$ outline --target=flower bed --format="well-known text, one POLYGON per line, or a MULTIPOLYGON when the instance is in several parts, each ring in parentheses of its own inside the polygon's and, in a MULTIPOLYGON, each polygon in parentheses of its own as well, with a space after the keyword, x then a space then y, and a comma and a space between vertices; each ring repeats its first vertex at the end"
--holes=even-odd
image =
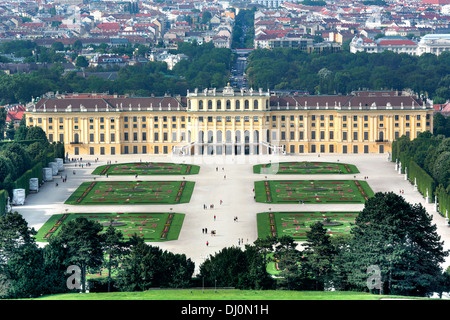
POLYGON ((257 214, 258 234, 258 238, 266 238, 267 236, 280 237, 284 235, 289 235, 296 241, 305 241, 306 237, 311 225, 317 222, 321 222, 329 235, 333 236, 343 234, 348 234, 353 226, 355 225, 355 220, 358 216, 358 212, 265 212, 257 214))
POLYGON ((342 180, 335 181, 333 180, 320 180, 316 181, 312 180, 292 180, 286 181, 274 180, 266 181, 255 181, 255 199, 257 202, 272 203, 363 203, 374 194, 366 181, 342 180))
POLYGON ((82 183, 78 189, 66 200, 66 204, 100 205, 117 204, 172 204, 185 203, 189 202, 196 183, 189 181, 100 181, 89 183, 82 183))
POLYGON ((49 219, 38 231, 36 237, 37 241, 48 241, 53 236, 59 232, 62 225, 66 222, 81 217, 98 222, 103 228, 102 232, 105 232, 110 225, 121 232, 125 239, 135 236, 141 237, 146 241, 168 241, 177 239, 184 220, 184 214, 171 212, 169 213, 151 213, 147 214, 139 213, 104 213, 100 214, 82 213, 76 213, 60 215, 52 215, 49 219))

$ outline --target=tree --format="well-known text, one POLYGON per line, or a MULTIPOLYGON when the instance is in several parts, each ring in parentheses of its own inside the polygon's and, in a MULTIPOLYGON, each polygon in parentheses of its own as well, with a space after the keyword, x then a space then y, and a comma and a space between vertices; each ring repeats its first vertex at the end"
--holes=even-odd
POLYGON ((8 143, 2 152, 2 154, 10 159, 14 163, 15 175, 12 176, 15 178, 17 178, 30 168, 31 168, 31 160, 25 148, 20 144, 16 142, 11 142, 13 143, 8 143))
POLYGON ((45 132, 41 127, 36 126, 32 126, 28 128, 26 136, 26 140, 39 140, 48 141, 47 138, 47 136, 45 132))
POLYGON ((77 39, 77 41, 76 39, 72 45, 72 49, 78 51, 79 51, 83 48, 83 44, 81 40, 77 39))
POLYGON ((78 56, 76 59, 76 66, 82 68, 87 68, 89 66, 89 62, 85 56, 78 56))
POLYGON ((116 284, 121 291, 142 291, 147 290, 152 287, 157 287, 158 278, 163 276, 165 267, 161 262, 162 250, 159 248, 147 245, 141 238, 136 238, 130 243, 131 247, 130 252, 123 261, 122 265, 117 275, 116 284))
POLYGON ((310 271, 312 278, 315 282, 316 290, 323 288, 331 282, 333 261, 334 261, 336 255, 336 251, 331 243, 330 238, 322 222, 317 222, 313 224, 312 223, 310 231, 306 231, 307 239, 304 245, 305 249, 302 254, 306 257, 304 264, 306 269, 310 271))
POLYGON ((64 224, 63 224, 60 231, 55 237, 50 239, 50 242, 55 241, 55 245, 60 245, 67 249, 67 258, 65 262, 69 265, 77 265, 81 270, 81 288, 82 292, 85 292, 86 273, 88 268, 92 268, 95 269, 100 267, 103 261, 103 250, 102 252, 103 236, 99 234, 103 228, 97 221, 93 221, 83 217, 79 217, 64 224))
POLYGON ((7 112, 5 108, 4 107, 0 107, 0 140, 2 140, 4 139, 4 135, 6 126, 6 122, 7 112))
POLYGON ((6 132, 6 138, 10 140, 14 140, 15 130, 14 126, 14 122, 12 121, 11 120, 8 124, 6 132))
POLYGON ((63 43, 59 41, 55 41, 51 46, 51 48, 55 51, 64 51, 64 47, 63 43))
POLYGON ((200 265, 200 277, 203 279, 206 286, 229 286, 241 289, 268 289, 273 287, 273 280, 268 274, 266 268, 267 264, 265 259, 258 246, 254 245, 246 245, 244 251, 239 247, 228 247, 224 248, 213 256, 212 255, 200 265))
POLYGON ((42 293, 43 285, 42 255, 40 250, 35 243, 34 236, 36 232, 33 228, 29 228, 25 219, 18 212, 9 212, 0 218, 0 296, 8 298, 21 298, 25 297, 36 296, 42 293))
POLYGON ((343 273, 348 274, 348 284, 362 290, 374 289, 368 285, 368 266, 376 266, 380 270, 378 282, 381 288, 381 293, 390 294, 424 296, 432 292, 438 291, 443 275, 440 265, 448 254, 444 249, 436 230, 436 225, 432 224, 432 218, 421 204, 410 204, 402 197, 392 192, 384 193, 378 192, 366 202, 365 206, 356 219, 356 224, 351 232, 353 236, 346 249, 342 251, 344 262, 343 273))
POLYGON ((111 290, 111 276, 113 269, 118 268, 124 256, 128 250, 128 244, 124 241, 122 232, 109 225, 104 235, 103 251, 104 251, 107 257, 105 261, 108 272, 108 292, 112 291, 111 290))

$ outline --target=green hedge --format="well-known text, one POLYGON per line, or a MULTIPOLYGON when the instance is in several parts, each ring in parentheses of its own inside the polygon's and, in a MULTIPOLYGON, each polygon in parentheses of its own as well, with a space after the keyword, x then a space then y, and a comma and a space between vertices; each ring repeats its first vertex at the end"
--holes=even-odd
POLYGON ((27 196, 29 193, 29 182, 30 178, 38 178, 39 180, 39 185, 42 183, 43 179, 43 168, 41 163, 38 163, 31 169, 27 171, 20 177, 14 182, 14 188, 16 189, 20 188, 25 190, 27 196))
POLYGON ((434 179, 423 169, 414 161, 411 159, 407 165, 407 175, 410 182, 414 184, 416 178, 418 191, 423 195, 426 196, 428 189, 429 197, 429 201, 434 202, 435 193, 436 189, 436 183, 434 179))
POLYGON ((9 196, 7 191, 5 190, 0 190, 0 216, 3 216, 6 212, 6 207, 8 196, 9 196))
POLYGON ((439 211, 443 217, 448 217, 448 213, 450 213, 450 195, 445 188, 441 185, 440 184, 436 190, 436 194, 438 201, 439 207, 439 211))

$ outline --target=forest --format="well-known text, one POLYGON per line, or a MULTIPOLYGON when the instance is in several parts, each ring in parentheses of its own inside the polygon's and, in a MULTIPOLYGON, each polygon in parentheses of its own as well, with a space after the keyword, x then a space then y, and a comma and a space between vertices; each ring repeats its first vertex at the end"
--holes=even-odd
MULTIPOLYGON (((246 74, 249 87, 275 90, 307 92, 311 94, 348 94, 355 90, 367 89, 372 90, 392 89, 397 90, 410 89, 421 96, 433 99, 435 104, 445 103, 450 97, 450 53, 445 52, 438 56, 431 54, 416 56, 395 53, 388 51, 381 53, 350 53, 345 48, 339 52, 326 52, 307 53, 298 49, 288 48, 260 49, 253 50, 248 59, 246 74)), ((17 73, 10 75, 0 72, 0 104, 19 103, 27 103, 47 92, 102 92, 143 96, 161 96, 165 94, 178 95, 185 95, 188 90, 211 88, 221 88, 227 84, 235 57, 231 49, 215 48, 212 43, 180 43, 178 49, 169 52, 185 54, 189 58, 176 64, 172 70, 168 70, 166 62, 150 62, 117 69, 118 75, 116 80, 109 80, 96 76, 83 77, 81 72, 65 71, 62 63, 63 57, 59 50, 68 49, 56 44, 50 48, 39 47, 28 41, 15 41, 11 43, 3 43, 0 47, 0 53, 16 52, 28 61, 46 63, 48 66, 29 73, 17 73)), ((141 56, 150 48, 141 45, 136 47, 130 46, 112 49, 101 45, 94 49, 99 52, 112 52, 120 54, 130 54, 135 51, 141 56)), ((77 62, 77 54, 81 50, 80 43, 74 43, 70 51, 73 59, 77 62)), ((85 71, 112 71, 100 68, 93 70, 87 67, 85 71)), ((239 33, 235 35, 236 40, 244 34, 239 33)))
MULTIPOLYGON (((181 43, 175 53, 182 53, 188 56, 188 60, 179 62, 172 70, 168 70, 166 62, 150 62, 143 64, 123 67, 118 70, 98 69, 89 71, 118 71, 117 80, 108 80, 97 76, 83 77, 81 67, 79 72, 72 71, 66 72, 60 60, 60 55, 56 53, 58 46, 47 49, 33 46, 31 42, 14 41, 15 45, 1 44, 0 52, 6 54, 16 50, 27 59, 36 58, 32 54, 33 50, 44 52, 49 58, 51 51, 55 54, 54 59, 46 60, 47 66, 29 73, 15 73, 11 75, 0 72, 0 104, 25 103, 48 92, 92 92, 126 94, 137 96, 162 96, 166 94, 177 95, 185 95, 188 89, 215 87, 224 87, 228 80, 233 57, 231 49, 215 48, 212 43, 206 43, 202 45, 195 43, 181 43)), ((133 51, 133 46, 125 47, 119 52, 115 48, 114 52, 125 54, 129 51, 133 51)), ((105 51, 105 46, 101 46, 95 50, 105 51)), ((140 45, 137 49, 141 52, 145 50, 140 45)), ((76 61, 77 53, 73 52, 73 57, 76 61)))
POLYGON ((416 93, 433 99, 435 103, 443 103, 450 98, 450 52, 438 56, 430 54, 415 56, 404 54, 399 54, 388 51, 381 53, 367 53, 363 52, 354 54, 344 50, 339 52, 331 53, 327 52, 310 54, 292 48, 278 48, 273 50, 263 49, 255 50, 250 54, 246 71, 250 87, 274 90, 297 90, 306 91, 312 94, 348 94, 355 90, 367 89, 374 90, 392 89, 397 90, 410 89, 416 93))

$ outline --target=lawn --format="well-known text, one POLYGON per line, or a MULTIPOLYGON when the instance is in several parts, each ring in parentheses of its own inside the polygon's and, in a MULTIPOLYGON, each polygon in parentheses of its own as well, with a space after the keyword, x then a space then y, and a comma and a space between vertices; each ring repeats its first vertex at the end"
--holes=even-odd
POLYGON ((265 203, 294 203, 298 204, 303 203, 363 203, 370 197, 374 195, 372 190, 366 181, 352 180, 265 180, 265 181, 255 181, 255 201, 265 203))
POLYGON ((184 175, 199 174, 200 167, 196 165, 186 164, 167 163, 159 162, 138 162, 134 163, 125 163, 105 165, 97 167, 91 174, 98 175, 165 175, 184 175))
POLYGON ((259 174, 350 174, 359 173, 359 171, 355 165, 347 164, 343 163, 321 162, 313 161, 315 162, 309 162, 305 161, 303 162, 286 162, 263 164, 255 165, 253 168, 253 172, 259 174))
POLYGON ((105 205, 142 204, 176 204, 189 202, 193 191, 195 182, 185 181, 96 181, 92 182, 83 182, 72 195, 66 200, 65 204, 82 205, 92 205, 96 204, 105 205))
MULTIPOLYGON (((160 289, 141 292, 124 292, 102 293, 94 293, 82 294, 78 293, 68 294, 57 294, 40 297, 32 300, 164 300, 168 301, 189 300, 238 300, 242 301, 263 300, 379 300, 385 298, 400 298, 400 296, 387 296, 362 292, 344 291, 300 291, 278 290, 250 290, 224 289, 218 288, 217 290, 211 289, 191 289, 169 290, 160 289)), ((427 299, 425 298, 406 297, 409 299, 427 299)), ((179 315, 179 308, 175 310, 179 315)))
POLYGON ((42 227, 38 231, 36 235, 36 240, 42 242, 48 241, 49 239, 60 231, 63 224, 78 217, 84 217, 90 220, 95 220, 104 226, 104 232, 111 223, 117 229, 121 231, 125 239, 135 235, 142 238, 147 242, 155 242, 162 241, 177 240, 184 220, 184 214, 178 213, 129 213, 118 212, 116 213, 78 213, 58 214, 52 215, 42 227))
POLYGON ((296 241, 306 241, 306 232, 310 231, 310 226, 314 223, 321 222, 327 230, 327 234, 332 236, 334 235, 349 234, 352 226, 355 222, 358 212, 321 212, 318 211, 314 212, 265 212, 257 214, 257 222, 258 238, 265 238, 268 236, 280 237, 284 235, 290 236, 296 241))

